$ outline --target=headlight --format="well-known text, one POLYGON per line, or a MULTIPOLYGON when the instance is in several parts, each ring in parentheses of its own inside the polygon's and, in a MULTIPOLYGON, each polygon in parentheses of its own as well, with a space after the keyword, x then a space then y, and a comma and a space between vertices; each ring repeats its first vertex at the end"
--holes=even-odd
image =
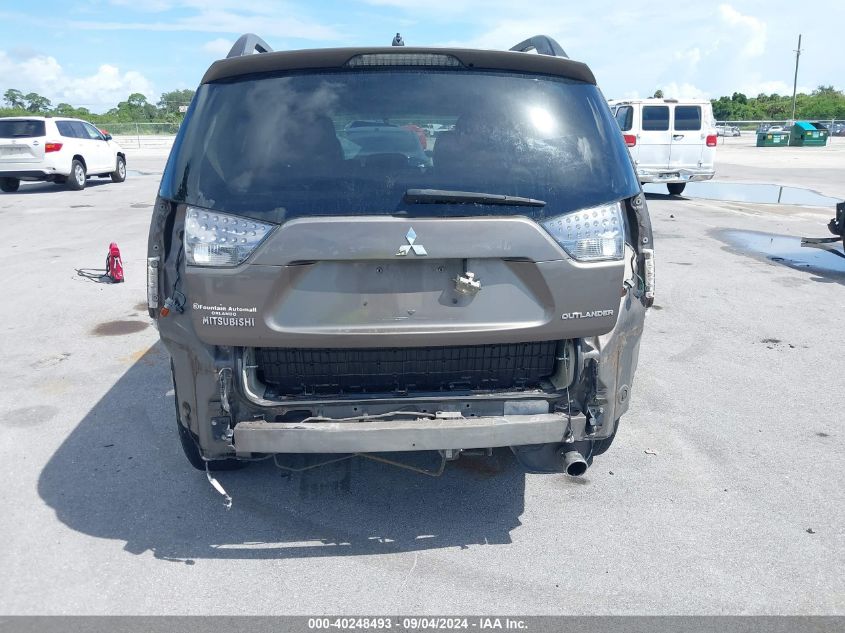
POLYGON ((541 224, 566 252, 576 260, 583 261, 617 260, 623 258, 625 233, 621 202, 614 203, 568 213, 542 221, 541 224))
POLYGON ((186 260, 189 265, 206 266, 235 266, 244 261, 266 237, 275 225, 205 209, 194 207, 187 207, 185 224, 185 240, 186 260))

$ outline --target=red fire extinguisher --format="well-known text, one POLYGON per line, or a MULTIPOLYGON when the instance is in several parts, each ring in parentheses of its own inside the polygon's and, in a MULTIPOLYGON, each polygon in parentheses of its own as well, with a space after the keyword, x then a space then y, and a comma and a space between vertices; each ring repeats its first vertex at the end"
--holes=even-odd
POLYGON ((106 273, 113 283, 120 283, 124 281, 124 273, 120 251, 116 243, 112 242, 109 247, 106 263, 106 273))

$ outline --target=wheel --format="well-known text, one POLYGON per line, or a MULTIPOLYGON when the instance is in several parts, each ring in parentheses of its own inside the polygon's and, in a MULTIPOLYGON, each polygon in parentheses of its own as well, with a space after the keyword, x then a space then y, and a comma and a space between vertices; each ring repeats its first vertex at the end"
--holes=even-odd
MULTIPOLYGON (((174 398, 176 413, 176 423, 181 444, 184 453, 188 461, 195 469, 203 471, 206 469, 206 462, 202 457, 194 434, 186 427, 182 423, 179 408, 179 402, 172 361, 171 362, 171 374, 173 382, 174 392, 174 398)), ((246 467, 249 462, 232 459, 224 459, 222 460, 215 460, 207 462, 209 471, 227 471, 238 470, 246 467)))
POLYGON ((18 190, 20 183, 20 179, 5 177, 0 179, 0 189, 4 192, 14 192, 18 190))
POLYGON ((126 175, 126 165, 125 160, 122 156, 118 156, 115 171, 110 174, 112 182, 116 183, 125 181, 126 175))
POLYGON ((615 422, 613 433, 609 437, 602 439, 593 441, 591 456, 594 457, 603 454, 609 449, 613 442, 621 420, 621 418, 615 422))
POLYGON ((86 184, 87 173, 84 164, 78 160, 73 159, 70 175, 67 178, 67 185, 70 190, 83 190, 86 184))
POLYGON ((686 183, 667 183, 667 187, 670 195, 677 196, 681 194, 684 191, 686 183))

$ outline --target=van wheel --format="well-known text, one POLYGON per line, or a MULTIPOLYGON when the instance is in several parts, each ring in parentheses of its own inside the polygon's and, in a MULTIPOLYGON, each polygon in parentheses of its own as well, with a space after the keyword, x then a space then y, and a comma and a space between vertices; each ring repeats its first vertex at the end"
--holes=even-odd
POLYGON ((5 177, 0 179, 0 189, 4 192, 14 192, 18 190, 20 183, 20 179, 5 177))
POLYGON ((677 196, 681 195, 685 188, 686 183, 667 183, 667 187, 670 195, 677 196))
MULTIPOLYGON (((206 469, 206 462, 202 457, 194 434, 182 423, 179 408, 179 400, 175 380, 172 361, 171 362, 171 373, 173 381, 174 393, 174 399, 176 411, 176 421, 180 442, 184 453, 188 461, 195 469, 203 471, 206 469)), ((246 467, 249 462, 232 459, 223 459, 221 460, 214 460, 207 462, 209 471, 226 471, 239 470, 246 467)))
POLYGON ((122 156, 118 156, 115 171, 110 174, 112 182, 118 183, 120 182, 124 182, 126 177, 126 165, 125 160, 122 156))
POLYGON ((85 188, 87 175, 85 165, 78 160, 73 160, 71 168, 70 174, 67 178, 67 185, 69 189, 78 191, 85 188))

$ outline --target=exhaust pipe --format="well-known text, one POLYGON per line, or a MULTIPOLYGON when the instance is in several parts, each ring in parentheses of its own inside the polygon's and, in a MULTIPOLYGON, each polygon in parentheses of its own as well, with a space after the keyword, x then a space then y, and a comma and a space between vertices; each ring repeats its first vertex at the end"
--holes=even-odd
POLYGON ((580 452, 576 451, 571 451, 565 452, 561 451, 563 459, 565 473, 570 476, 576 477, 584 475, 588 468, 588 463, 580 452))

